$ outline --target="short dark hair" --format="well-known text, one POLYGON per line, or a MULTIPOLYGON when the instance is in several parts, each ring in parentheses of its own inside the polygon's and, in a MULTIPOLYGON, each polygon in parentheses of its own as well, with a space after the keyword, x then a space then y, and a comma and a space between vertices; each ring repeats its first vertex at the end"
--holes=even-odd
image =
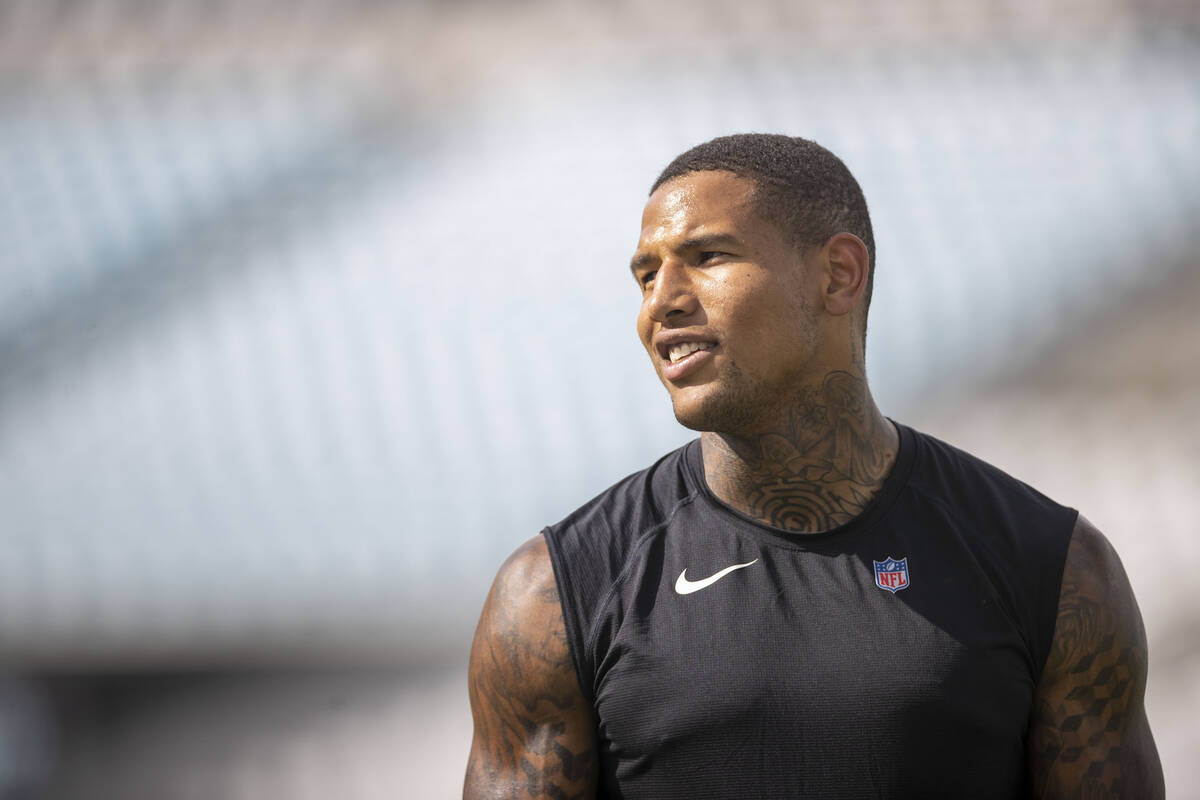
POLYGON ((650 190, 650 195, 667 181, 692 172, 707 171, 726 171, 753 182, 756 186, 755 199, 758 212, 766 219, 776 224, 796 247, 820 246, 838 232, 851 232, 865 243, 869 258, 867 282, 863 297, 863 336, 872 292, 875 262, 875 243, 867 205, 859 184, 842 161, 830 151, 810 140, 775 134, 747 133, 719 137, 694 147, 676 157, 659 175, 650 190))

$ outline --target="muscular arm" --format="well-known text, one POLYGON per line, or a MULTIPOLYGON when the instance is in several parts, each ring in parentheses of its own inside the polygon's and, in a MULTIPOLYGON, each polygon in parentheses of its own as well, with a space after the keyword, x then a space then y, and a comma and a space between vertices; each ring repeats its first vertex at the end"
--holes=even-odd
POLYGON ((463 794, 464 800, 545 798, 591 800, 595 797, 597 778, 595 728, 591 708, 582 695, 567 643, 562 611, 546 544, 540 535, 522 545, 501 567, 484 607, 470 652, 469 685, 474 731, 463 794))
POLYGON ((1147 669, 1147 646, 1140 613, 1118 556, 1102 534, 1080 516, 1068 550, 1052 648, 1037 690, 1029 740, 1029 760, 1033 797, 1051 800, 1062 798, 1163 798, 1164 792, 1162 770, 1143 706, 1147 669))

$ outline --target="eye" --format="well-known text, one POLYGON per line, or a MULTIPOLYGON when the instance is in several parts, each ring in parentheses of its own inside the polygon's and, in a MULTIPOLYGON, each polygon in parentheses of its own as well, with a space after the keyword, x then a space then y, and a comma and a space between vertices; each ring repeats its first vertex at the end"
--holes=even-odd
POLYGON ((648 286, 653 280, 656 275, 657 270, 649 270, 638 277, 639 284, 644 287, 648 286))
POLYGON ((699 254, 699 263, 704 263, 716 258, 728 256, 730 254, 720 251, 704 251, 699 254))

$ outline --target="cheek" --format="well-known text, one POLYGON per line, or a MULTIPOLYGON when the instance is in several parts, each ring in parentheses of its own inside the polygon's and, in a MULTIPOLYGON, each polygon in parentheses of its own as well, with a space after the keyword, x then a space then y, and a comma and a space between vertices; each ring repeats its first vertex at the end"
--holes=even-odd
POLYGON ((644 308, 640 309, 635 322, 636 332, 639 339, 645 346, 649 347, 649 340, 652 335, 653 331, 652 321, 644 308))
POLYGON ((746 365, 761 362, 769 364, 777 361, 793 350, 804 347, 808 341, 807 328, 809 324, 808 310, 802 299, 793 294, 789 294, 786 287, 770 287, 750 298, 737 311, 737 354, 746 365))

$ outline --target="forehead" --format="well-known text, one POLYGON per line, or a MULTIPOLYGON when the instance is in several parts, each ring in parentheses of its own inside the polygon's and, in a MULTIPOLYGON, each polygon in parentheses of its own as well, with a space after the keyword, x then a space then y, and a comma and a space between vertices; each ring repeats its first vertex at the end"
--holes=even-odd
POLYGON ((643 212, 639 249, 650 245, 700 233, 714 232, 750 234, 765 222, 754 211, 755 184, 751 181, 724 171, 703 171, 688 173, 670 180, 657 188, 647 201, 643 212))

